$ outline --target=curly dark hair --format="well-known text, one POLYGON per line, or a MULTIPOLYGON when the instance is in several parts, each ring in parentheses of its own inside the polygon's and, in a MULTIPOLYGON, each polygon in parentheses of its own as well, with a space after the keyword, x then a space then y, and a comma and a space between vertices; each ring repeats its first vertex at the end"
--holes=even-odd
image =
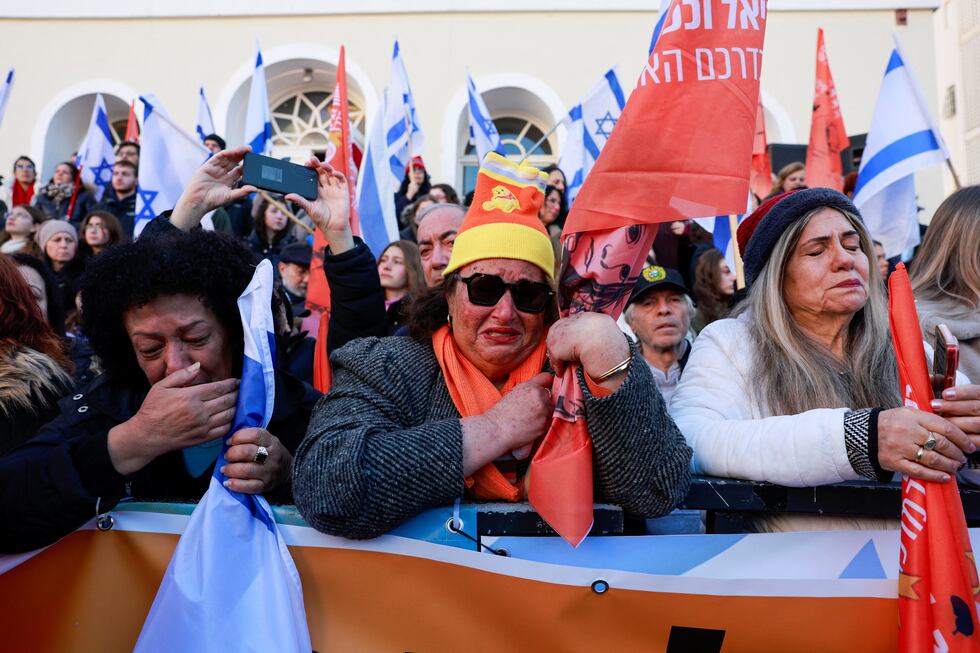
MULTIPOLYGON (((447 317, 449 312, 448 297, 459 281, 460 276, 457 272, 453 272, 445 278, 443 283, 428 289, 414 298, 409 307, 408 328, 410 337, 422 341, 430 339, 433 333, 447 323, 447 317)), ((553 300, 544 311, 544 324, 549 327, 560 318, 557 302, 553 300)))
POLYGON ((242 358, 242 329, 236 301, 251 280, 258 260, 251 251, 232 237, 222 233, 199 230, 185 232, 173 230, 162 234, 148 234, 134 242, 111 247, 91 259, 80 281, 82 297, 82 329, 109 375, 145 386, 146 380, 139 366, 124 324, 124 315, 131 309, 143 306, 160 296, 186 294, 197 296, 215 315, 226 331, 233 347, 232 358, 236 365, 236 375, 242 358))

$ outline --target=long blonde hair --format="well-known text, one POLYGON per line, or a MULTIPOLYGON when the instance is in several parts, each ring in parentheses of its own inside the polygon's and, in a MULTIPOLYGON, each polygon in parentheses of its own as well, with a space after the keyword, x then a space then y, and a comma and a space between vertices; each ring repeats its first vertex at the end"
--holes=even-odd
POLYGON ((916 299, 931 302, 940 302, 951 299, 963 307, 960 311, 950 311, 949 317, 967 317, 980 307, 980 186, 964 187, 950 195, 937 209, 927 231, 912 268, 910 278, 916 299))
POLYGON ((852 318, 849 325, 843 360, 838 360, 831 351, 804 332, 792 316, 784 298, 784 283, 787 266, 806 225, 821 208, 810 212, 787 229, 779 239, 770 258, 751 287, 747 298, 739 308, 739 312, 751 311, 750 332, 753 343, 754 373, 753 391, 757 403, 773 415, 795 414, 818 408, 837 408, 894 407, 900 404, 896 364, 889 336, 887 304, 879 272, 876 265, 871 238, 860 219, 853 214, 843 213, 859 235, 861 251, 869 258, 868 302, 852 318))

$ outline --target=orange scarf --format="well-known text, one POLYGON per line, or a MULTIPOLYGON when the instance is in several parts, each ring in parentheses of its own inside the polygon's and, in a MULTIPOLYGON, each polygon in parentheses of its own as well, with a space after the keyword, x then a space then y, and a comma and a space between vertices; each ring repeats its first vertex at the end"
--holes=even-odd
MULTIPOLYGON (((518 367, 511 372, 503 388, 498 391, 491 381, 460 352, 448 326, 443 326, 432 335, 433 348, 446 382, 449 393, 461 416, 466 417, 483 414, 494 405, 517 384, 530 380, 542 371, 545 361, 546 351, 544 339, 518 367)), ((475 497, 484 500, 499 500, 515 502, 521 499, 519 488, 511 484, 491 461, 466 480, 466 485, 475 497)))

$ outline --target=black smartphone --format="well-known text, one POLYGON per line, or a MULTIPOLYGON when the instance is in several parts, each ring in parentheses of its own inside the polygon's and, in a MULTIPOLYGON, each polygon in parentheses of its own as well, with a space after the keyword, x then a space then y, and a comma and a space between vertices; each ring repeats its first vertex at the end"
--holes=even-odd
POLYGON ((283 195, 294 193, 308 200, 316 200, 318 191, 316 171, 307 167, 249 152, 245 154, 244 161, 242 183, 248 185, 252 185, 261 189, 275 192, 283 195))
POLYGON ((941 324, 936 327, 936 339, 934 351, 933 372, 935 397, 940 398, 943 390, 955 385, 959 351, 957 338, 952 333, 947 326, 941 324))

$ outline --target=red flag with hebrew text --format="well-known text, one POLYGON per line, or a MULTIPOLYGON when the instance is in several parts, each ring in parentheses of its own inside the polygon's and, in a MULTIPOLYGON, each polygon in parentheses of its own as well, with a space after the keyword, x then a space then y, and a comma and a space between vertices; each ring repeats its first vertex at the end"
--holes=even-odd
POLYGON ((811 130, 806 159, 806 182, 809 187, 826 187, 841 191, 843 187, 842 165, 840 155, 850 144, 844 124, 835 85, 831 73, 822 29, 818 29, 815 92, 811 122, 811 130))
MULTIPOLYGON (((957 483, 954 476, 946 484, 905 478, 902 484, 901 538, 899 568, 899 631, 900 649, 903 653, 980 652, 976 602, 980 587, 957 483)), ((889 316, 892 339, 898 365, 899 379, 905 406, 931 412, 932 390, 915 303, 905 266, 901 262, 889 279, 889 316)))
MULTIPOLYGON (((334 94, 332 104, 325 161, 347 178, 350 196, 350 218, 353 234, 358 235, 359 231, 355 200, 355 184, 357 172, 354 162, 352 141, 350 129, 348 97, 345 63, 345 48, 341 46, 334 94)), ((327 330, 329 322, 330 302, 329 288, 323 269, 323 256, 328 244, 322 232, 318 227, 314 235, 313 252, 306 301, 307 308, 320 313, 321 317, 316 337, 313 378, 314 386, 324 394, 330 387, 331 375, 327 350, 327 330)))
MULTIPOLYGON (((673 0, 668 7, 663 30, 617 123, 575 201, 564 230, 559 299, 563 317, 583 310, 600 311, 618 318, 650 250, 656 228, 654 223, 744 212, 755 131, 766 14, 765 0, 673 0)), ((592 445, 584 417, 583 396, 574 365, 555 381, 556 408, 552 424, 530 465, 529 499, 537 511, 565 539, 576 547, 592 528, 592 445)))

